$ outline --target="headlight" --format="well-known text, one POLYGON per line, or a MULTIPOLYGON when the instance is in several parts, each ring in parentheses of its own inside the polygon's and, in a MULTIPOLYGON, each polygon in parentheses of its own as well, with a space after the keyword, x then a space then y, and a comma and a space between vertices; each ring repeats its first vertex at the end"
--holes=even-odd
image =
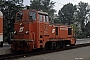
POLYGON ((22 26, 22 23, 20 23, 20 26, 22 26))
POLYGON ((15 34, 18 32, 14 31, 14 35, 15 34))
POLYGON ((26 31, 26 34, 30 33, 28 32, 30 31, 26 31))

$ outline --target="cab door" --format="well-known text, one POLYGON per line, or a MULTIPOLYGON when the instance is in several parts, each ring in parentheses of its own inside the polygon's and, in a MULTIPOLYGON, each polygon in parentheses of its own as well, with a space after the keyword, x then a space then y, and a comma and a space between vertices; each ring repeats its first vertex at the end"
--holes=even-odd
POLYGON ((44 47, 43 44, 44 30, 44 27, 43 16, 42 14, 38 14, 39 16, 39 37, 38 44, 38 48, 43 48, 44 47))

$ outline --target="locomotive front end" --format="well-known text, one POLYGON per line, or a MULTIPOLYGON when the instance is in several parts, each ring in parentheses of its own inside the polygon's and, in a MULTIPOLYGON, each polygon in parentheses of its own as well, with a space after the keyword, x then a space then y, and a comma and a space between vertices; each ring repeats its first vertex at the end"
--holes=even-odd
POLYGON ((32 27, 36 24, 32 23, 32 20, 31 22, 29 16, 30 18, 30 14, 33 15, 36 13, 29 13, 28 15, 29 10, 23 10, 25 11, 21 11, 16 14, 16 19, 14 25, 14 39, 10 39, 12 40, 12 42, 11 46, 12 50, 18 51, 21 50, 26 52, 31 51, 32 51, 34 42, 33 41, 35 38, 35 36, 33 32, 32 33, 33 29, 34 28, 36 27, 32 27))

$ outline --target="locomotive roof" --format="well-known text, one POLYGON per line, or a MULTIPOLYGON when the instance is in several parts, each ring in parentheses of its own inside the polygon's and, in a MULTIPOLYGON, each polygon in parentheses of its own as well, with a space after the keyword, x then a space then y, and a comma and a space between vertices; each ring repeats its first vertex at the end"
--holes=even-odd
POLYGON ((0 10, 0 17, 3 17, 3 14, 0 10))
POLYGON ((69 25, 58 24, 56 23, 50 23, 50 25, 62 26, 73 27, 69 25))
MULTIPOLYGON (((29 10, 32 11, 37 11, 38 13, 48 15, 48 13, 47 12, 39 11, 32 9, 34 10, 29 10)), ((25 10, 29 11, 27 9, 23 9, 22 11, 27 11, 25 10)))
POLYGON ((38 13, 48 15, 48 13, 42 11, 38 11, 38 13))

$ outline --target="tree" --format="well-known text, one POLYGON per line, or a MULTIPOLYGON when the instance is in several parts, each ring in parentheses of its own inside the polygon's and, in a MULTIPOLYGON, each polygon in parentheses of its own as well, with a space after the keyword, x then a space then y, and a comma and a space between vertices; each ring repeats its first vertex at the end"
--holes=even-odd
POLYGON ((41 10, 42 8, 42 4, 41 6, 42 0, 30 0, 31 5, 30 3, 30 9, 32 9, 41 10))
POLYGON ((8 1, 10 0, 6 1, 1 1, 0 7, 2 12, 3 12, 4 22, 4 41, 9 41, 10 39, 10 32, 14 31, 13 27, 14 29, 14 23, 16 12, 18 12, 21 8, 21 6, 16 4, 14 1, 8 1))
POLYGON ((58 18, 62 24, 66 24, 70 25, 70 24, 74 23, 74 16, 73 18, 74 13, 76 10, 76 6, 75 6, 71 3, 69 3, 65 5, 61 8, 61 11, 60 9, 58 13, 59 17, 60 18, 58 18))
POLYGON ((30 3, 31 1, 30 8, 31 9, 35 9, 41 11, 41 10, 48 13, 51 20, 49 21, 53 22, 54 11, 55 12, 56 12, 54 8, 53 10, 55 2, 48 0, 31 0, 30 3))
MULTIPOLYGON (((15 3, 22 4, 23 3, 23 0, 12 0, 12 1, 14 1, 15 3)), ((8 0, 9 1, 9 0, 8 0)), ((11 0, 10 1, 11 1, 11 0)))
POLYGON ((88 36, 90 37, 90 21, 86 24, 85 29, 87 34, 85 35, 88 36))
POLYGON ((79 29, 75 24, 71 24, 69 25, 73 27, 73 32, 75 37, 77 38, 79 29))
POLYGON ((88 7, 88 3, 80 2, 77 7, 77 21, 80 23, 82 32, 84 32, 85 22, 86 21, 88 20, 87 17, 88 12, 89 14, 90 9, 86 8, 88 7))

